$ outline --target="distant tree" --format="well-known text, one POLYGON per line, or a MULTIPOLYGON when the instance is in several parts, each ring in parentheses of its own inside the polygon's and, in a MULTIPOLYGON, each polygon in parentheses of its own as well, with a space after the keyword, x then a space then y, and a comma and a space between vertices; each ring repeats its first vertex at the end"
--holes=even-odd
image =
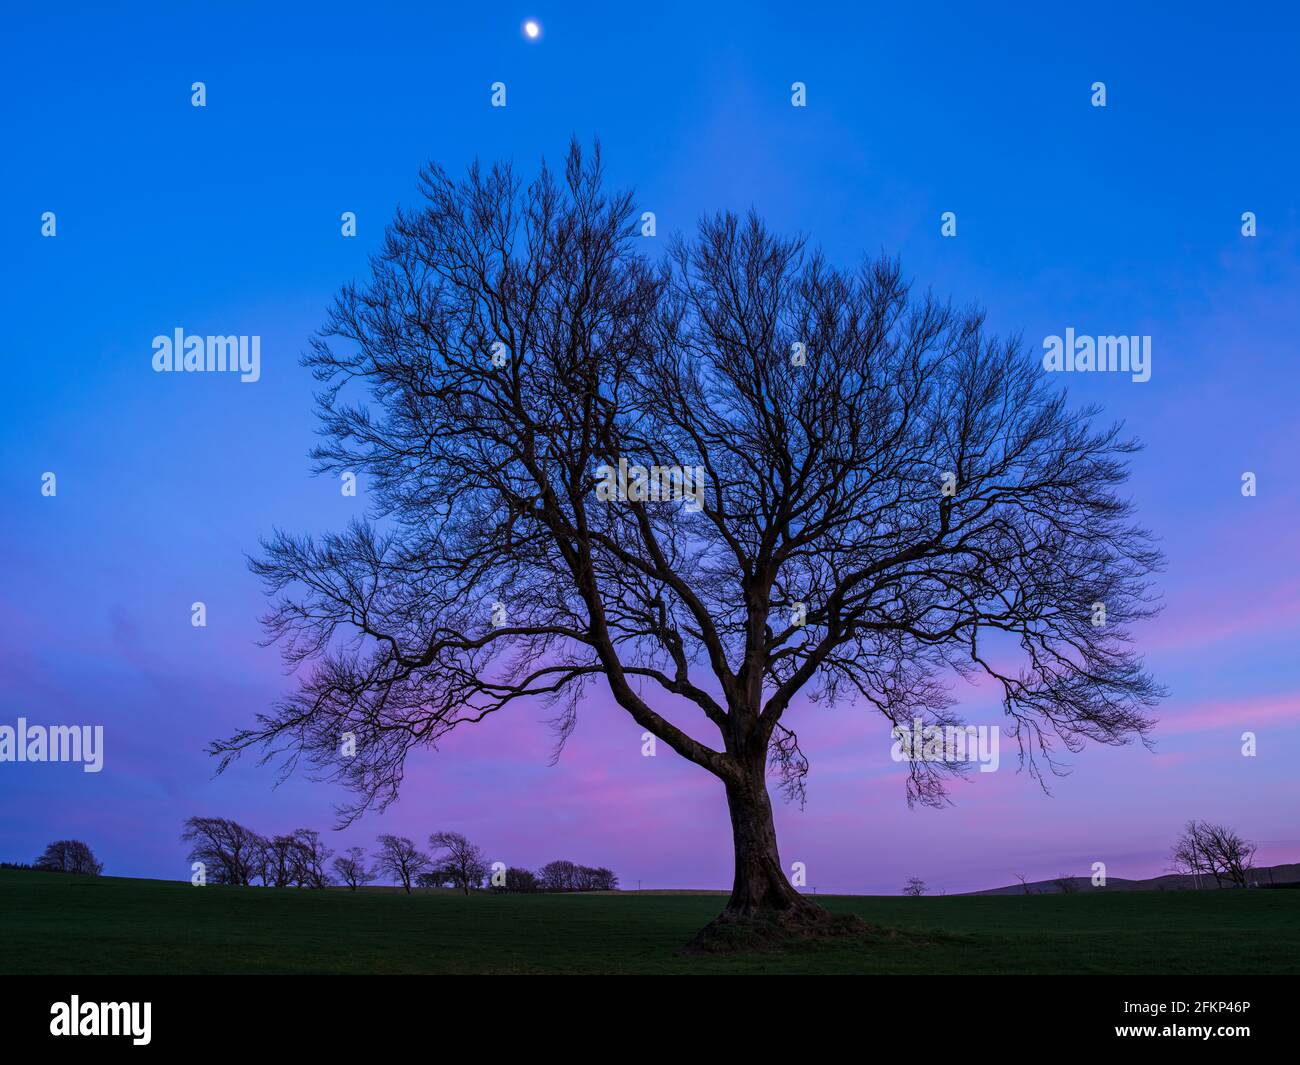
POLYGON ((1213 869, 1235 887, 1248 887, 1249 873, 1253 867, 1256 848, 1233 830, 1223 825, 1203 823, 1204 840, 1208 848, 1209 860, 1213 869))
POLYGON ((315 889, 322 889, 330 884, 331 879, 326 871, 326 862, 335 853, 322 842, 318 830, 298 829, 291 835, 297 847, 297 886, 315 889))
POLYGON ((591 867, 565 860, 557 860, 546 864, 537 874, 540 890, 550 892, 610 891, 617 890, 618 878, 610 869, 603 867, 591 867))
POLYGON ((231 819, 192 817, 186 821, 181 839, 191 845, 189 860, 203 862, 207 879, 210 883, 248 886, 254 877, 262 874, 266 841, 252 830, 231 819))
POLYGON ((279 888, 289 887, 300 882, 302 874, 300 869, 301 855, 298 840, 292 835, 279 835, 263 841, 261 852, 260 875, 264 885, 279 888))
POLYGON ((913 897, 919 897, 924 895, 927 890, 927 886, 924 880, 916 877, 910 877, 907 882, 903 890, 905 895, 913 897))
POLYGON ((1193 820, 1187 823, 1182 834, 1175 843, 1171 854, 1172 870, 1189 875, 1195 879, 1198 888, 1201 876, 1215 875, 1211 868, 1200 822, 1193 820))
POLYGON ((353 891, 373 881, 376 875, 367 868, 364 849, 353 845, 345 854, 335 858, 333 862, 333 867, 341 882, 353 891))
POLYGON ((472 888, 480 888, 488 873, 488 865, 481 850, 460 833, 443 831, 433 833, 429 838, 429 846, 437 855, 435 862, 450 873, 451 885, 464 891, 467 896, 472 888))
POLYGON ((566 860, 558 860, 547 863, 538 871, 542 890, 548 892, 569 892, 578 890, 578 866, 573 862, 566 860))
POLYGON ((1255 847, 1227 826, 1194 820, 1187 823, 1183 833, 1176 842, 1171 855, 1174 870, 1195 876, 1208 875, 1213 876, 1218 887, 1222 887, 1225 880, 1234 886, 1248 887, 1250 869, 1254 866, 1255 847))
POLYGON ((578 866, 578 874, 579 890, 586 891, 612 891, 617 889, 618 878, 612 871, 604 867, 598 867, 578 866))
POLYGON ((1016 877, 1022 887, 1024 894, 1029 895, 1033 894, 1032 890, 1026 882, 1026 876, 1023 874, 1016 874, 1016 877))
POLYGON ((1061 893, 1074 893, 1078 891, 1078 886, 1074 878, 1061 874, 1054 882, 1061 893))
POLYGON ((386 834, 378 837, 379 849, 376 858, 376 870, 387 874, 410 894, 413 880, 430 869, 432 863, 428 855, 420 851, 409 838, 386 834))
POLYGON ((510 867, 506 870, 504 887, 496 890, 508 893, 534 893, 538 891, 540 886, 540 880, 536 874, 527 869, 516 867, 510 867))
POLYGON ((417 878, 417 886, 429 888, 453 888, 458 890, 462 888, 462 878, 460 872, 454 865, 444 862, 433 862, 430 867, 417 878))
POLYGON ((49 844, 41 856, 36 859, 35 868, 44 871, 58 871, 82 875, 99 876, 102 872, 102 864, 97 861, 88 845, 80 840, 59 840, 49 844))

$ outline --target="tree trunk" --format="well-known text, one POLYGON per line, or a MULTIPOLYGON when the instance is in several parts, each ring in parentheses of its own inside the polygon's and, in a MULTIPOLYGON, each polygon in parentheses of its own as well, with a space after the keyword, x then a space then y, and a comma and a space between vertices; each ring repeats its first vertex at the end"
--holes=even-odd
POLYGON ((858 918, 848 914, 832 915, 791 886, 780 860, 763 762, 759 761, 747 773, 726 783, 735 852, 733 891, 721 915, 700 931, 685 949, 686 953, 723 953, 776 949, 796 941, 842 936, 859 936, 870 929, 858 918))
POLYGON ((733 890, 724 912, 724 917, 746 919, 761 915, 779 916, 799 912, 821 912, 821 908, 804 898, 788 881, 779 856, 770 798, 763 775, 749 774, 742 783, 728 785, 727 794, 733 833, 735 856, 733 890))

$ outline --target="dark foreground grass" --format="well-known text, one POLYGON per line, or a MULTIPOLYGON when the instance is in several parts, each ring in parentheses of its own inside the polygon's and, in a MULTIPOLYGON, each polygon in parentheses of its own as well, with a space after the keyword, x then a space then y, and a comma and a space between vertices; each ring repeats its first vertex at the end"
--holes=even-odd
POLYGON ((857 914, 881 930, 860 941, 817 945, 776 954, 718 957, 678 956, 677 951, 719 911, 725 899, 716 895, 476 896, 203 887, 180 883, 0 870, 0 971, 10 974, 226 973, 1125 973, 1300 973, 1300 892, 1267 890, 972 897, 818 897, 831 911, 857 914))

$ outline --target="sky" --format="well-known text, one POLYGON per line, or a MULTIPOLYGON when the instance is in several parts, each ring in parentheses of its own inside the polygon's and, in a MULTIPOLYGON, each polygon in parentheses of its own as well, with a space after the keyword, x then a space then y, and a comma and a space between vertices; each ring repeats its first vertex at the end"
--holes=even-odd
MULTIPOLYGON (((397 204, 413 205, 418 167, 511 159, 527 174, 577 139, 601 142, 610 179, 658 219, 646 254, 715 209, 758 210, 778 231, 802 233, 844 267, 881 251, 897 254, 918 287, 986 308, 993 330, 1022 336, 1031 355, 1054 333, 1150 335, 1152 379, 1095 373, 1061 380, 1076 402, 1097 402, 1145 442, 1127 491, 1168 558, 1157 584, 1165 612, 1135 632, 1149 670, 1167 687, 1154 747, 1085 748, 1045 793, 1004 745, 1000 769, 954 785, 950 807, 909 809, 885 722, 864 707, 795 705, 791 719, 812 762, 806 807, 777 805, 783 863, 802 862, 816 891, 895 894, 912 875, 947 893, 1106 869, 1116 878, 1161 875, 1183 822, 1223 821, 1258 843, 1260 864, 1300 861, 1300 592, 1296 390, 1300 305, 1300 12, 1292 5, 1088 5, 623 4, 311 4, 26 5, 7 19, 0 75, 0 232, 5 258, 6 386, 0 393, 0 722, 103 725, 104 765, 0 763, 0 860, 31 861, 52 838, 86 839, 112 875, 189 878, 180 824, 188 815, 231 816, 265 833, 331 826, 342 791, 245 759, 219 778, 205 750, 292 689, 275 649, 259 645, 266 600, 245 559, 275 527, 313 533, 343 527, 367 505, 310 471, 313 381, 298 360, 340 285, 362 277, 397 204), (174 331, 261 336, 261 379, 153 373, 151 339, 174 331), (344 211, 356 212, 356 237, 340 234, 344 211), (206 603, 206 627, 191 625, 193 602, 206 603), (806 107, 791 106, 793 82, 805 83, 806 107), (506 107, 490 106, 496 81, 506 83, 506 107), (941 235, 943 212, 956 214, 956 236, 941 235)), ((465 832, 491 859, 532 868, 559 857, 615 869, 625 887, 729 888, 732 844, 721 784, 667 749, 642 758, 640 730, 606 695, 592 694, 557 765, 545 708, 519 706, 412 758, 400 802, 326 838, 338 851, 385 833, 465 832)), ((1001 713, 991 690, 953 681, 967 721, 995 726, 1001 713)))

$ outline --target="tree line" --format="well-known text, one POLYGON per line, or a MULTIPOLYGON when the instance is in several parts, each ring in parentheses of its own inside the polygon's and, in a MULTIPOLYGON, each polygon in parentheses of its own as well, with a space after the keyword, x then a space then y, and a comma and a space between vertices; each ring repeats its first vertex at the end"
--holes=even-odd
POLYGON ((338 884, 354 890, 383 879, 398 885, 409 894, 413 888, 454 888, 467 893, 485 888, 502 893, 573 892, 617 889, 618 877, 608 868, 584 866, 567 860, 552 861, 535 872, 518 866, 494 870, 479 847, 458 832, 438 831, 428 836, 428 850, 421 850, 411 838, 390 834, 379 835, 373 858, 357 845, 336 856, 315 830, 297 829, 285 835, 267 837, 229 818, 190 817, 180 838, 190 846, 189 861, 202 864, 205 882, 223 885, 314 888, 319 889, 338 884))

